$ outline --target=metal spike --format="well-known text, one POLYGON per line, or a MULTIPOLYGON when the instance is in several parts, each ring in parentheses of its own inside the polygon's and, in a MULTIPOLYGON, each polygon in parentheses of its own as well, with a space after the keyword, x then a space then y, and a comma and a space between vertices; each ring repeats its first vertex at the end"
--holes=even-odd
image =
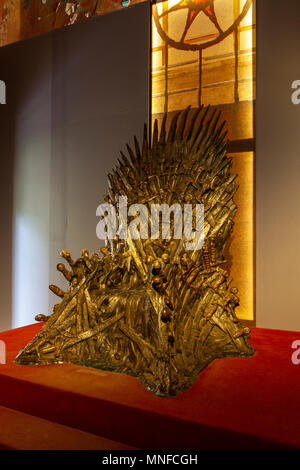
POLYGON ((68 281, 70 282, 72 277, 72 272, 68 271, 63 263, 59 263, 58 265, 57 263, 57 270, 61 272, 68 281))
POLYGON ((190 140, 191 137, 193 133, 194 127, 195 122, 196 120, 203 108, 203 105, 200 105, 202 106, 197 109, 196 109, 193 115, 189 124, 189 125, 185 139, 186 141, 190 140))
POLYGON ((115 187, 116 187, 118 191, 122 191, 126 193, 126 187, 125 187, 123 182, 121 178, 118 174, 116 170, 117 169, 113 169, 113 174, 115 182, 115 187))
POLYGON ((66 250, 62 250, 61 252, 61 256, 66 260, 71 267, 75 266, 76 263, 74 261, 71 257, 70 253, 66 250))
POLYGON ((205 109, 205 110, 200 119, 198 124, 195 129, 192 136, 191 135, 192 142, 192 146, 190 147, 193 147, 199 135, 199 133, 203 127, 203 123, 210 109, 210 105, 208 105, 205 109))
POLYGON ((204 145, 204 152, 212 145, 216 142, 216 134, 215 130, 221 113, 219 110, 215 119, 213 119, 215 114, 216 114, 216 109, 207 123, 207 136, 201 143, 201 145, 204 145))
POLYGON ((222 113, 220 112, 222 111, 218 111, 214 122, 212 124, 211 130, 215 135, 216 128, 220 117, 222 113))
POLYGON ((166 129, 167 113, 165 113, 163 117, 163 119, 161 127, 159 142, 161 144, 165 144, 166 138, 166 129))
POLYGON ((108 174, 107 177, 109 181, 109 185, 110 183, 111 188, 114 188, 114 181, 113 176, 112 174, 108 174))
POLYGON ((131 166, 129 167, 133 168, 131 164, 125 155, 121 150, 120 152, 121 156, 126 167, 127 166, 131 166))
POLYGON ((215 134, 216 140, 218 139, 226 123, 226 121, 223 121, 219 127, 218 128, 215 134))
POLYGON ((147 126, 148 125, 144 124, 144 130, 143 139, 142 154, 145 155, 148 148, 148 137, 147 126))
POLYGON ((116 171, 119 176, 119 177, 121 180, 128 193, 132 190, 132 188, 126 177, 120 168, 117 168, 116 171))
POLYGON ((58 287, 54 285, 49 285, 49 289, 56 295, 62 298, 64 297, 65 293, 64 291, 63 291, 58 287))
POLYGON ((207 132, 208 126, 208 125, 206 122, 199 130, 199 131, 194 139, 194 140, 191 146, 191 150, 193 150, 196 152, 198 152, 202 143, 202 139, 205 138, 207 132))
POLYGON ((154 124, 153 130, 152 147, 156 146, 158 142, 158 123, 157 119, 155 119, 154 124))
POLYGON ((205 124, 202 130, 205 132, 201 132, 197 138, 195 140, 193 146, 195 148, 198 150, 202 144, 204 145, 209 141, 212 136, 212 132, 210 128, 212 122, 217 111, 218 110, 214 109, 210 117, 205 124), (203 135, 204 135, 204 139, 202 140, 203 135))
POLYGON ((221 135, 217 142, 216 146, 220 146, 219 145, 222 147, 224 142, 224 146, 226 147, 228 143, 228 139, 226 139, 227 133, 228 135, 228 130, 225 130, 221 135))
POLYGON ((137 161, 136 156, 135 156, 133 151, 129 145, 127 144, 126 146, 131 160, 134 166, 135 166, 137 161))
POLYGON ((134 137, 134 141, 136 153, 137 158, 140 159, 141 157, 141 153, 139 144, 137 139, 135 135, 134 137))
POLYGON ((177 130, 176 136, 177 140, 182 140, 185 128, 187 117, 189 112, 191 108, 191 105, 189 105, 184 111, 181 116, 181 117, 177 130))
POLYGON ((175 138, 177 126, 177 121, 179 116, 181 112, 182 111, 180 111, 176 113, 171 122, 170 129, 169 127, 168 137, 167 141, 169 142, 173 142, 175 138))
POLYGON ((123 162, 118 158, 117 160, 119 164, 120 168, 124 168, 125 166, 123 162))
POLYGON ((225 151, 227 152, 228 141, 229 142, 227 138, 226 140, 222 141, 218 142, 220 143, 215 144, 215 149, 216 153, 220 154, 224 152, 225 151))

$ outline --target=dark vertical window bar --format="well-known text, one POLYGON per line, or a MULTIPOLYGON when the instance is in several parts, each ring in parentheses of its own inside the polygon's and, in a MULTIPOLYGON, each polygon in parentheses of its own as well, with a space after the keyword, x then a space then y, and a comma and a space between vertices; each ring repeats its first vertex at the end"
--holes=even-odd
MULTIPOLYGON (((164 55, 163 57, 165 69, 165 80, 164 101, 164 112, 167 113, 168 111, 168 65, 169 63, 168 58, 169 60, 168 53, 168 45, 167 41, 165 41, 164 48, 164 55)), ((163 27, 165 32, 168 33, 168 15, 165 15, 163 19, 163 27)), ((167 6, 165 2, 163 5, 163 9, 167 11, 167 6)))
POLYGON ((239 59, 238 55, 239 51, 239 46, 238 27, 236 27, 234 33, 234 45, 235 63, 235 67, 234 86, 234 99, 235 103, 239 102, 239 89, 238 91, 239 83, 239 75, 238 73, 239 59))
POLYGON ((153 35, 152 26, 152 10, 153 6, 151 1, 149 1, 148 6, 149 10, 148 11, 149 16, 148 33, 148 38, 149 44, 148 42, 149 68, 148 78, 149 80, 149 89, 148 94, 149 92, 148 101, 148 127, 149 139, 149 143, 151 143, 152 135, 152 104, 153 106, 152 99, 153 101, 152 92, 152 82, 153 78, 152 76, 153 72, 152 67, 152 33, 153 35))
POLYGON ((200 108, 202 101, 202 49, 200 49, 199 52, 199 69, 198 67, 199 73, 199 81, 198 98, 198 105, 200 108))
MULTIPOLYGON (((234 69, 235 67, 234 74, 234 99, 235 103, 239 102, 239 69, 238 71, 239 65, 239 36, 238 25, 237 25, 234 31, 234 52, 235 62, 234 69)), ((240 12, 240 1, 238 0, 234 0, 234 17, 238 16, 240 12)))

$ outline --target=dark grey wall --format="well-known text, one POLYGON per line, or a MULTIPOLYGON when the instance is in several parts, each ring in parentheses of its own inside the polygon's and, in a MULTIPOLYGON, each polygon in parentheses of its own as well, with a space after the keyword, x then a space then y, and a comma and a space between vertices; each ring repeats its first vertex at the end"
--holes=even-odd
POLYGON ((15 314, 15 324, 19 324, 19 315, 29 310, 33 303, 38 306, 44 305, 45 295, 39 287, 41 283, 48 282, 49 208, 49 164, 51 153, 51 37, 49 36, 0 49, 0 73, 7 86, 7 104, 1 106, 1 147, 2 153, 1 216, 1 248, 0 283, 1 300, 0 329, 12 327, 12 310, 15 314))
MULTIPOLYGON (((1 215, 0 224, 0 296, 1 300, 0 329, 6 329, 11 326, 12 294, 12 236, 13 232, 12 228, 13 220, 13 202, 12 195, 13 191, 12 184, 14 167, 12 155, 13 149, 13 143, 11 127, 11 108, 7 105, 0 105, 1 164, 0 181, 0 213, 1 215)), ((8 77, 3 71, 1 66, 1 79, 6 81, 8 77)))
POLYGON ((256 236, 257 300, 257 325, 261 327, 289 329, 300 331, 299 283, 300 279, 300 142, 300 105, 293 105, 291 101, 291 83, 295 80, 300 80, 300 31, 299 26, 300 4, 299 0, 257 0, 257 149, 256 160, 256 220, 257 232, 256 236))
MULTIPOLYGON (((58 189, 51 192, 51 212, 50 231, 51 254, 58 253, 63 246, 76 257, 80 256, 81 249, 98 250, 101 242, 96 238, 96 210, 107 190, 107 174, 116 162, 120 152, 128 141, 132 141, 135 133, 141 138, 144 123, 148 120, 148 78, 149 72, 148 57, 148 5, 142 5, 128 9, 93 20, 78 25, 72 29, 65 28, 57 32, 53 41, 52 120, 52 138, 51 187, 58 189)), ((50 278, 55 280, 55 266, 59 259, 57 255, 52 261, 50 278)))
POLYGON ((0 330, 34 322, 34 314, 48 312, 57 298, 47 290, 49 282, 63 285, 62 276, 54 269, 60 260, 59 251, 65 247, 77 258, 82 248, 97 250, 101 243, 96 237, 96 209, 107 189, 106 175, 118 158, 119 152, 136 133, 141 138, 144 123, 148 118, 149 55, 149 11, 147 3, 133 7, 100 17, 32 39, 0 49, 0 78, 6 80, 8 92, 7 105, 2 106, 0 118, 11 131, 3 136, 5 159, 1 177, 4 182, 1 186, 1 245, 2 255, 0 269, 1 295, 0 330))

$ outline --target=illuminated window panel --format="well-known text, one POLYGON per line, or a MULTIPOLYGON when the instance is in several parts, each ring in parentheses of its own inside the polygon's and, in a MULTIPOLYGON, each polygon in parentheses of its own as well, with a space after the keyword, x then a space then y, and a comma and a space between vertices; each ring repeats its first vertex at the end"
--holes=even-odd
POLYGON ((232 170, 233 174, 238 174, 237 183, 239 186, 234 198, 238 210, 234 220, 234 229, 229 242, 226 258, 229 260, 228 265, 234 284, 239 290, 240 305, 236 311, 238 317, 244 320, 252 320, 254 307, 253 302, 254 278, 253 274, 254 254, 254 214, 253 197, 254 156, 253 152, 242 152, 244 153, 229 154, 232 158, 232 170))
POLYGON ((235 221, 235 228, 230 245, 229 251, 231 274, 239 290, 241 303, 238 313, 240 319, 254 321, 254 295, 253 226, 254 214, 253 173, 255 141, 254 136, 255 65, 255 35, 254 0, 216 0, 212 1, 213 9, 209 8, 205 0, 173 0, 160 2, 152 5, 152 121, 157 118, 160 125, 164 112, 173 113, 190 105, 195 108, 201 104, 216 106, 221 109, 223 118, 227 121, 228 138, 231 144, 229 148, 234 148, 233 161, 233 171, 237 172, 240 187, 235 199, 239 209, 235 221))

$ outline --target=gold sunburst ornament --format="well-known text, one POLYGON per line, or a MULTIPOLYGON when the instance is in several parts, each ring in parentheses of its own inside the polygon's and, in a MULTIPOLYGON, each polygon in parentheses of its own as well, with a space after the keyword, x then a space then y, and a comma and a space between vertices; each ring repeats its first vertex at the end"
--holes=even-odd
POLYGON ((157 5, 153 5, 152 11, 157 31, 161 37, 168 45, 180 50, 200 51, 216 44, 222 41, 236 29, 248 12, 253 1, 254 0, 247 0, 245 1, 240 13, 233 20, 232 24, 224 30, 218 19, 215 9, 215 0, 180 0, 179 2, 163 11, 159 13, 157 5), (199 14, 203 14, 209 19, 216 29, 215 37, 210 38, 206 41, 201 40, 199 43, 190 43, 186 37, 193 23, 199 14), (163 17, 171 17, 171 14, 180 10, 186 10, 187 12, 184 29, 183 29, 180 40, 173 39, 164 27, 163 22, 163 17))

